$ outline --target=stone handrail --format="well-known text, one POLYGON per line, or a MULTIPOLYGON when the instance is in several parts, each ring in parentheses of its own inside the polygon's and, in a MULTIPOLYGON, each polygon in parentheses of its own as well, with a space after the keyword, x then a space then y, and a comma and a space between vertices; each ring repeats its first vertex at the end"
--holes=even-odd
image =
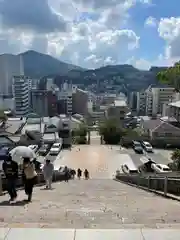
POLYGON ((152 190, 156 191, 163 192, 164 196, 167 196, 167 194, 172 194, 178 196, 180 196, 180 176, 178 177, 179 176, 174 177, 162 176, 156 175, 158 176, 145 176, 135 175, 131 175, 119 174, 121 175, 116 175, 116 179, 129 184, 134 185, 145 188, 145 189, 152 190))

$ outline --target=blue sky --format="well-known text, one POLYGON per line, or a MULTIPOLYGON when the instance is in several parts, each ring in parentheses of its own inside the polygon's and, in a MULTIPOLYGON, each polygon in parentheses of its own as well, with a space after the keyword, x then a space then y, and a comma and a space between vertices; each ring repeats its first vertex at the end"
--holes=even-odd
POLYGON ((151 28, 145 27, 144 24, 147 18, 150 16, 154 17, 157 21, 159 21, 163 18, 180 17, 180 1, 178 0, 164 1, 166 0, 153 0, 153 4, 148 6, 146 5, 138 4, 129 11, 130 16, 130 20, 128 23, 128 27, 132 28, 141 38, 140 41, 140 47, 137 52, 136 55, 138 57, 148 58, 149 62, 150 61, 156 58, 156 56, 160 54, 164 51, 165 47, 165 41, 161 38, 159 36, 157 27, 151 28))

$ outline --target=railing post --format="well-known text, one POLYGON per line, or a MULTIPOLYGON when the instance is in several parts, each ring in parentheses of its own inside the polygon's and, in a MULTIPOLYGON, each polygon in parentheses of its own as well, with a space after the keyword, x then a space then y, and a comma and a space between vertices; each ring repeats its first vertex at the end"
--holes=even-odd
POLYGON ((148 179, 148 189, 152 188, 151 187, 151 176, 149 176, 148 179))
POLYGON ((168 195, 167 194, 167 189, 168 183, 168 179, 167 175, 164 179, 164 196, 168 195))
POLYGON ((3 195, 2 180, 2 176, 0 172, 0 196, 3 195))

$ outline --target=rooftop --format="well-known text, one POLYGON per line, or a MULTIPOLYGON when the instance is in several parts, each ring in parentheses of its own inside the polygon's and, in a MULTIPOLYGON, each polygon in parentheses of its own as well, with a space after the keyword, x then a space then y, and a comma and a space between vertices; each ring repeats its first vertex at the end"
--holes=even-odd
POLYGON ((122 107, 126 107, 127 105, 125 100, 115 100, 114 103, 115 106, 122 107))
POLYGON ((143 123, 143 128, 148 130, 148 129, 153 131, 158 130, 160 132, 164 132, 169 131, 176 132, 178 131, 179 133, 180 129, 180 128, 179 128, 176 126, 175 126, 169 122, 160 120, 161 119, 151 119, 153 120, 145 121, 143 123))
POLYGON ((0 129, 0 133, 4 133, 17 134, 18 132, 22 127, 25 123, 25 119, 23 117, 22 121, 20 118, 8 118, 4 127, 1 126, 0 129))
MULTIPOLYGON (((25 125, 22 130, 21 133, 24 134, 25 134, 26 131, 40 131, 40 124, 25 124, 25 125)), ((44 126, 43 122, 41 125, 41 133, 42 131, 44 126)))
POLYGON ((175 102, 170 103, 167 105, 175 107, 180 108, 180 101, 177 101, 175 102))

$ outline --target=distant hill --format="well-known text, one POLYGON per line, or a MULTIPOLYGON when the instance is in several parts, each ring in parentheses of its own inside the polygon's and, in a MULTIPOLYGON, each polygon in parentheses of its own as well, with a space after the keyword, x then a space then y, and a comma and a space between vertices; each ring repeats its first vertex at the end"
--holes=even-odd
POLYGON ((99 88, 103 93, 108 89, 123 91, 125 89, 128 91, 139 91, 145 89, 150 85, 157 86, 163 86, 158 81, 156 77, 157 73, 165 68, 154 67, 148 71, 140 70, 131 65, 125 64, 123 65, 111 65, 99 68, 93 70, 79 71, 78 69, 69 71, 65 76, 58 76, 60 75, 55 76, 55 80, 56 84, 60 86, 60 85, 65 79, 75 84, 79 84, 90 85, 95 84, 95 85, 99 84, 99 88))
POLYGON ((158 72, 165 69, 164 67, 158 67, 154 66, 148 71, 138 69, 128 64, 104 66, 96 69, 90 70, 84 69, 78 66, 66 63, 59 60, 49 55, 30 50, 21 54, 24 61, 25 75, 35 78, 40 78, 49 76, 54 78, 57 85, 61 86, 61 83, 67 80, 74 84, 86 85, 86 86, 94 84, 95 85, 99 84, 99 88, 102 92, 108 89, 118 89, 118 91, 122 91, 122 89, 126 89, 129 91, 139 91, 145 89, 150 85, 159 86, 160 84, 157 80, 156 75, 158 72))
POLYGON ((23 57, 24 63, 25 76, 26 75, 34 78, 38 78, 49 75, 55 75, 53 74, 60 75, 64 75, 68 73, 69 71, 77 69, 77 70, 81 71, 84 70, 80 67, 70 64, 63 62, 49 55, 40 53, 35 51, 30 50, 20 54, 23 57))

